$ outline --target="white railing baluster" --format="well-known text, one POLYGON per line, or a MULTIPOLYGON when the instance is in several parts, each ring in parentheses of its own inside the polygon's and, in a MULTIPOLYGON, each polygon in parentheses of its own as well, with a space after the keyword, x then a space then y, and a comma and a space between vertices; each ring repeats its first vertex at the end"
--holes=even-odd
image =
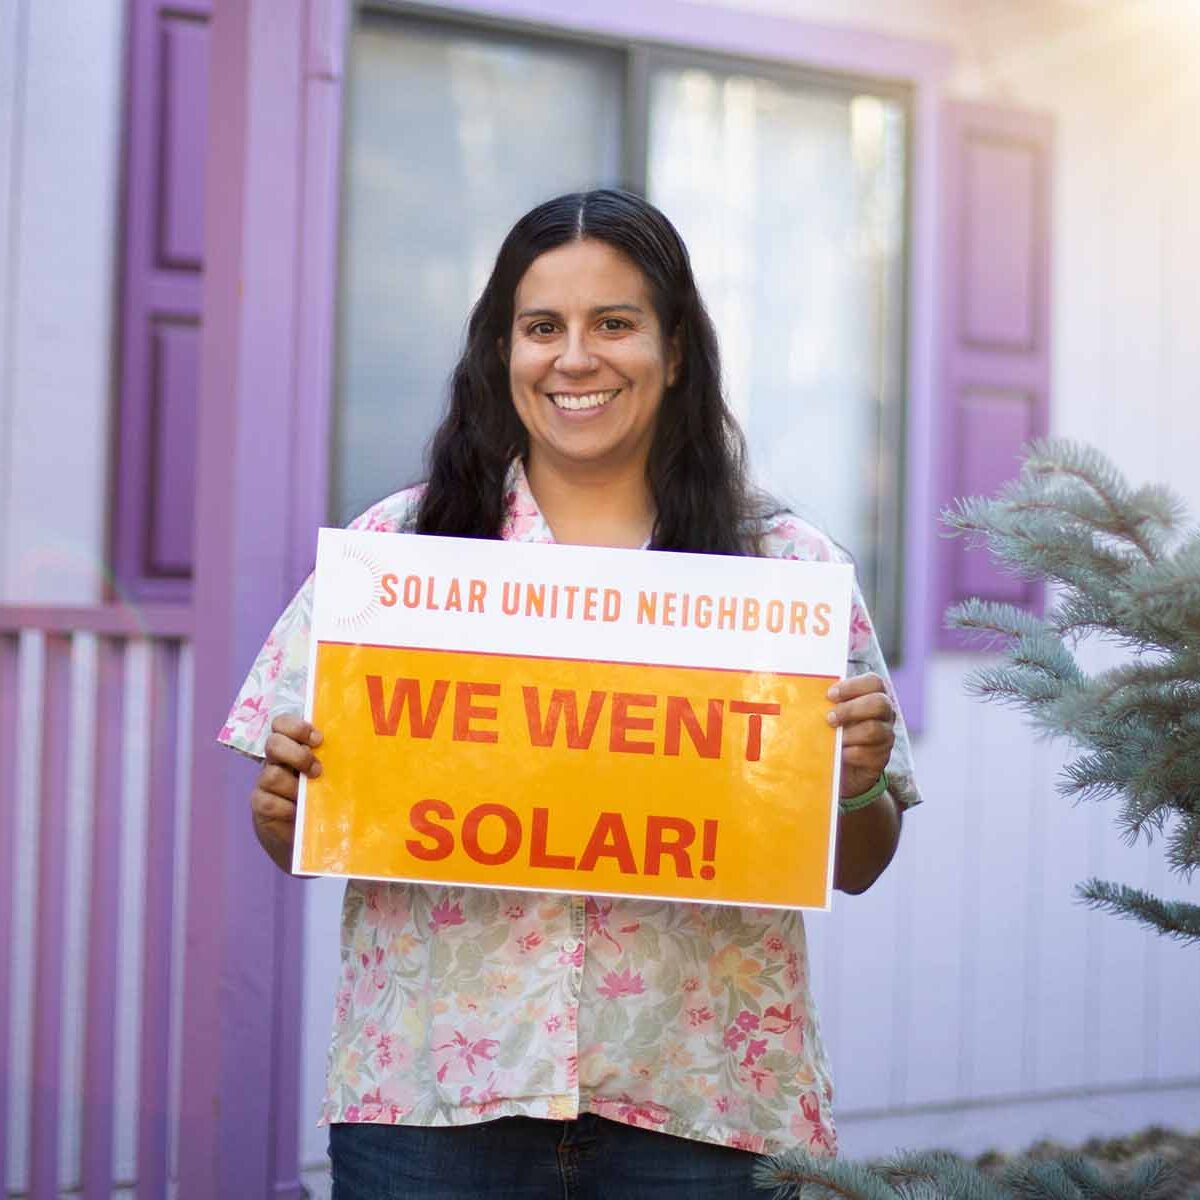
POLYGON ((189 796, 192 661, 187 610, 170 608, 0 608, 0 1004, 0 1188, 37 1200, 69 1190, 94 1200, 130 1189, 143 1196, 166 1196, 177 1157, 186 848, 189 796))

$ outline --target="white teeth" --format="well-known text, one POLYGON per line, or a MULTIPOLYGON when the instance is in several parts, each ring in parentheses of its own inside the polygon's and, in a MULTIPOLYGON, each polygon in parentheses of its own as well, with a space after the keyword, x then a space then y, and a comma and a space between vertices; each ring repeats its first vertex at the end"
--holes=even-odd
POLYGON ((559 408, 573 411, 590 409, 598 407, 610 401, 620 389, 611 390, 580 395, 562 394, 550 394, 551 401, 559 408))

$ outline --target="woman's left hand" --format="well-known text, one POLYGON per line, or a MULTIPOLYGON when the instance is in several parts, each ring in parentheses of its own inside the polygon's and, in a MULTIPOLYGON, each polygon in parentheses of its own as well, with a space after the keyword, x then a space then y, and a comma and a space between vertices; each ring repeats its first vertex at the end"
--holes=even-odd
POLYGON ((829 724, 842 727, 840 794, 843 799, 858 796, 871 789, 879 779, 889 760, 894 742, 895 709, 879 674, 869 673, 849 678, 831 687, 826 696, 836 704, 828 715, 829 724))

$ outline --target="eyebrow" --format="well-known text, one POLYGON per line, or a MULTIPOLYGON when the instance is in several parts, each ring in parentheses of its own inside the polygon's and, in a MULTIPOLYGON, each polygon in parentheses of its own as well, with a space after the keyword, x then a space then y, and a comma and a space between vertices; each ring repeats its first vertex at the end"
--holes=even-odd
MULTIPOLYGON (((620 311, 644 316, 644 310, 639 306, 628 303, 615 303, 596 306, 591 309, 589 315, 595 317, 608 312, 620 311)), ((515 320, 521 320, 531 317, 538 316, 561 317, 560 313, 554 310, 545 308, 523 309, 516 314, 515 320)))

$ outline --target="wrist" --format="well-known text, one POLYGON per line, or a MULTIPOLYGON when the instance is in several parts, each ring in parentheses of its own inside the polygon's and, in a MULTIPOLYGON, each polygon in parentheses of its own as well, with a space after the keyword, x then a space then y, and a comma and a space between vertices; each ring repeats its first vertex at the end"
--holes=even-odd
POLYGON ((839 812, 843 814, 852 813, 871 806, 878 798, 886 793, 888 786, 886 770, 879 775, 875 783, 865 791, 855 796, 844 797, 839 800, 839 812))

